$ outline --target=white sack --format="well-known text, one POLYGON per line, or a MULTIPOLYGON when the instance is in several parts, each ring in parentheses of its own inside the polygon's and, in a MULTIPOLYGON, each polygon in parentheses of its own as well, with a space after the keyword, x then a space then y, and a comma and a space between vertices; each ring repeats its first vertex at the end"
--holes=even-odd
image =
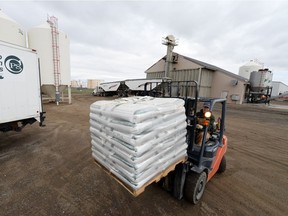
POLYGON ((134 189, 139 188, 173 164, 187 156, 186 129, 186 119, 183 99, 171 98, 133 97, 117 99, 112 101, 98 101, 92 104, 90 108, 90 129, 92 142, 92 156, 101 164, 115 175, 122 181, 134 189))

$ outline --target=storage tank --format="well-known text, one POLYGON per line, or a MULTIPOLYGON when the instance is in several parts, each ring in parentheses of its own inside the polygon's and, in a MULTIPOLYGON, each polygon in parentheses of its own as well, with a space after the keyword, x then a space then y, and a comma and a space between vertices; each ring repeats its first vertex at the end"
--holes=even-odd
POLYGON ((258 70, 263 68, 263 65, 258 62, 255 60, 250 60, 250 61, 239 68, 239 75, 247 79, 251 78, 250 77, 250 73, 254 71, 256 71, 257 73, 258 70))
POLYGON ((273 73, 268 69, 261 69, 258 71, 251 72, 249 82, 250 80, 251 90, 255 92, 260 92, 264 91, 268 87, 272 87, 272 81, 273 73))
POLYGON ((20 25, 15 21, 2 12, 1 8, 0 11, 0 40, 6 42, 20 46, 25 47, 26 47, 26 33, 20 25))
POLYGON ((67 35, 62 31, 58 30, 58 41, 57 46, 52 40, 52 33, 50 24, 47 22, 43 24, 30 29, 28 32, 28 46, 32 49, 36 49, 39 55, 40 59, 40 63, 42 91, 44 93, 55 99, 56 88, 56 84, 59 83, 59 90, 60 94, 67 87, 71 87, 70 56, 70 41, 67 35), (55 58, 53 62, 53 50, 55 53, 55 49, 56 45, 59 49, 59 59, 57 60, 59 63, 59 73, 55 73, 54 66, 55 58))

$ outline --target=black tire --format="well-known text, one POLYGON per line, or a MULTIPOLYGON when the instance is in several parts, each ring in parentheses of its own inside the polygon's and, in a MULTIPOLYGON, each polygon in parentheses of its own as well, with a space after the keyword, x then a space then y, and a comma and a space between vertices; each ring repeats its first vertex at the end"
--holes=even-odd
POLYGON ((186 176, 186 179, 184 189, 184 196, 187 200, 193 204, 197 204, 199 202, 203 195, 205 188, 207 180, 207 176, 206 172, 203 171, 202 173, 198 173, 192 172, 186 176))
POLYGON ((180 164, 177 165, 174 172, 173 191, 173 196, 180 200, 181 199, 183 198, 183 191, 185 180, 186 174, 184 165, 180 163, 180 164))
POLYGON ((221 162, 217 171, 217 173, 223 173, 226 169, 226 161, 225 154, 222 158, 221 162))

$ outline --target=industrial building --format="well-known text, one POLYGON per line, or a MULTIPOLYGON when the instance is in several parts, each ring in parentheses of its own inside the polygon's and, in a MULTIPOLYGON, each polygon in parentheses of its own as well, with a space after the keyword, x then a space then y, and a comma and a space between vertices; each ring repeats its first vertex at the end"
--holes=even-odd
MULTIPOLYGON (((273 73, 267 68, 263 68, 264 64, 259 62, 256 60, 252 60, 239 68, 239 75, 235 74, 213 65, 173 52, 174 46, 178 45, 177 41, 173 35, 169 35, 163 39, 161 43, 167 47, 167 52, 165 56, 145 71, 147 79, 161 78, 165 80, 180 81, 197 81, 199 88, 199 97, 226 98, 228 103, 242 104, 244 101, 248 103, 267 103, 271 97, 272 87, 272 81, 273 73)), ((193 95, 193 87, 190 83, 187 88, 179 90, 178 86, 177 94, 184 95, 193 95)))
MULTIPOLYGON (((245 93, 246 87, 248 83, 248 79, 230 72, 218 67, 195 59, 181 55, 177 53, 173 52, 171 60, 171 66, 169 76, 173 81, 180 81, 195 80, 198 82, 200 89, 199 93, 200 97, 214 97, 227 98, 227 102, 230 103, 242 104, 244 100, 245 93)), ((153 65, 145 71, 147 79, 161 78, 165 76, 166 55, 153 65)))
POLYGON ((72 88, 76 88, 80 87, 79 81, 75 80, 71 80, 71 86, 72 88))
POLYGON ((100 85, 100 83, 104 82, 104 80, 92 79, 88 79, 87 82, 87 88, 90 89, 94 89, 100 85))
POLYGON ((276 96, 286 94, 288 93, 288 86, 285 84, 279 81, 272 81, 272 88, 273 86, 272 92, 272 96, 276 96))
POLYGON ((100 83, 104 82, 104 80, 94 79, 88 79, 86 80, 71 80, 71 87, 74 88, 81 88, 94 89, 100 85, 100 83))

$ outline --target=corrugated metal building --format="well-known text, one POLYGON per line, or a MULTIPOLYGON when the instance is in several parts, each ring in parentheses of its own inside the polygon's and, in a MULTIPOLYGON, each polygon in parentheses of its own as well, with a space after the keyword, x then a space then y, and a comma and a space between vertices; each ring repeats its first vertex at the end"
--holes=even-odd
MULTIPOLYGON (((210 64, 191 58, 181 55, 177 53, 173 52, 173 66, 170 72, 170 78, 174 81, 183 81, 194 80, 199 83, 200 88, 199 97, 206 97, 227 98, 228 103, 234 103, 241 104, 244 99, 245 91, 248 80, 245 78, 220 68, 210 64)), ((164 77, 165 71, 165 64, 166 56, 165 56, 145 71, 147 79, 160 78, 164 77)))
POLYGON ((272 81, 272 96, 277 96, 279 95, 288 93, 288 85, 284 84, 283 82, 277 81, 272 81))

